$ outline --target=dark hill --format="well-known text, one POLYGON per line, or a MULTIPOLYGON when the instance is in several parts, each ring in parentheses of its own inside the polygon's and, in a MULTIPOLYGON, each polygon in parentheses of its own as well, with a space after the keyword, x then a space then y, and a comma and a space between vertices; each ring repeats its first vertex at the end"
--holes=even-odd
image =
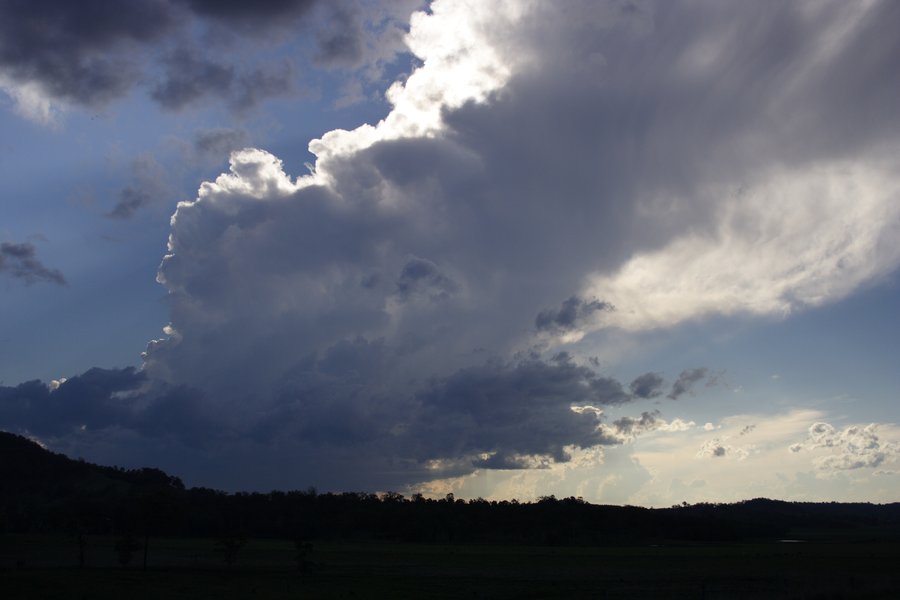
POLYGON ((244 536, 316 539, 384 539, 406 541, 535 543, 540 544, 592 544, 676 540, 715 541, 798 537, 824 539, 900 539, 900 504, 876 505, 865 503, 803 503, 758 499, 730 504, 694 504, 663 509, 594 505, 575 498, 544 497, 535 502, 473 500, 409 498, 392 493, 378 495, 366 493, 317 494, 315 490, 283 492, 230 494, 203 488, 186 488, 179 479, 154 468, 131 470, 100 466, 53 453, 22 436, 0 432, 0 531, 39 532, 139 533, 146 535, 215 536, 239 534, 244 536))

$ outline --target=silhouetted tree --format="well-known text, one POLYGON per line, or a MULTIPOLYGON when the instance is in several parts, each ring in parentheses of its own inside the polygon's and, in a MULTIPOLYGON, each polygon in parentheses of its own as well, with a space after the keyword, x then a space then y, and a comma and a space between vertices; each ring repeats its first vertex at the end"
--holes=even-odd
POLYGON ((136 551, 142 548, 142 545, 134 535, 128 534, 116 540, 115 549, 120 564, 123 568, 129 565, 136 551))

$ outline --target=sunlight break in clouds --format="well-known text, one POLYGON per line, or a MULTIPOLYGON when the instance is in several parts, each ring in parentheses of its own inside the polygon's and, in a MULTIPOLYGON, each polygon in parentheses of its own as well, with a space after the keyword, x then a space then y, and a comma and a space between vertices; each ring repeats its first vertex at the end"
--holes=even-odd
POLYGON ((442 130, 441 110, 458 108, 468 101, 484 102, 490 93, 502 87, 508 79, 516 60, 508 53, 502 56, 493 43, 527 13, 529 3, 511 0, 490 3, 466 1, 458 2, 433 2, 429 14, 418 12, 412 15, 406 42, 409 48, 422 62, 422 66, 414 71, 405 82, 395 82, 385 93, 393 108, 387 117, 375 126, 365 124, 351 131, 335 130, 310 143, 309 149, 317 158, 314 182, 328 181, 328 159, 337 156, 347 156, 366 148, 379 141, 408 137, 432 137, 442 130))
POLYGON ((776 173, 732 192, 711 189, 707 194, 720 198, 709 203, 715 213, 712 231, 693 232, 677 238, 658 251, 634 256, 614 274, 593 277, 586 293, 602 298, 622 308, 603 318, 602 324, 632 329, 668 327, 685 320, 715 314, 787 315, 792 311, 842 299, 862 285, 893 272, 900 262, 900 187, 895 176, 898 164, 874 160, 871 164, 847 163, 814 165, 806 170, 776 173))

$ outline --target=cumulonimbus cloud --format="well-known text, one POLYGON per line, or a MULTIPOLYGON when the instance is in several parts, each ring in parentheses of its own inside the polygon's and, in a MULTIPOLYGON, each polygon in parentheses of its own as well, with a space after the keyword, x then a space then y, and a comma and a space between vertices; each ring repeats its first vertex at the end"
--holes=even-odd
MULTIPOLYGON (((374 479, 408 482, 485 468, 518 468, 567 459, 567 450, 621 442, 628 433, 663 426, 655 412, 604 426, 604 408, 661 396, 664 378, 649 372, 625 386, 559 348, 603 326, 635 330, 664 327, 714 314, 774 315, 839 299, 895 269, 900 259, 895 171, 900 118, 896 112, 898 39, 888 24, 898 9, 894 3, 746 3, 723 9, 719 4, 567 2, 566 11, 544 2, 438 2, 412 17, 407 43, 423 64, 386 93, 393 109, 380 123, 330 132, 309 144, 317 162, 309 174, 293 178, 277 157, 258 148, 233 151, 228 172, 202 185, 196 199, 178 204, 158 280, 168 290, 172 322, 145 353, 143 403, 189 406, 191 415, 216 414, 217 453, 262 466, 242 472, 248 477, 291 466, 297 481, 363 485, 374 479), (868 107, 865 118, 845 110, 856 104, 868 107)), ((677 399, 710 374, 699 368, 676 377, 669 396, 677 399)), ((704 455, 719 456, 729 448, 710 443, 704 455)))

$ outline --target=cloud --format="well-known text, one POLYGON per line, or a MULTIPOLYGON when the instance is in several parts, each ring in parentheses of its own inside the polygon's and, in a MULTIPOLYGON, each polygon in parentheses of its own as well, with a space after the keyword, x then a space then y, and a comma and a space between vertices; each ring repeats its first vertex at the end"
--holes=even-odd
POLYGON ((85 3, 54 1, 40 3, 18 2, 4 3, 0 19, 0 69, 9 81, 24 86, 35 86, 42 96, 69 103, 93 106, 101 105, 123 94, 139 80, 139 71, 128 52, 136 47, 158 41, 176 26, 167 2, 156 0, 139 0, 115 7, 106 2, 93 0, 85 3))
POLYGON ((661 395, 664 382, 663 378, 657 373, 650 372, 639 376, 630 383, 629 388, 633 395, 640 398, 654 398, 661 395))
POLYGON ((682 371, 674 383, 667 397, 671 399, 676 400, 683 395, 692 393, 695 386, 701 381, 709 377, 708 369, 704 368, 695 368, 682 371))
POLYGON ((117 394, 134 390, 143 383, 143 375, 133 368, 119 369, 105 369, 93 368, 80 375, 74 376, 57 385, 48 386, 38 381, 29 381, 14 387, 0 387, 0 423, 5 428, 26 431, 38 436, 53 436, 73 433, 88 430, 99 430, 113 425, 128 424, 130 419, 128 405, 117 394))
POLYGON ((452 279, 441 273, 439 267, 430 261, 412 256, 403 267, 396 283, 397 294, 402 300, 407 300, 414 296, 426 296, 432 300, 445 299, 457 291, 458 286, 452 279))
POLYGON ((224 128, 214 128, 216 129, 200 130, 196 132, 193 141, 193 145, 198 154, 204 155, 225 156, 229 155, 232 151, 244 146, 247 136, 246 131, 224 128))
POLYGON ((164 168, 150 155, 139 157, 132 162, 132 183, 119 191, 118 200, 106 216, 113 219, 124 220, 132 218, 136 212, 163 199, 166 195, 172 193, 170 186, 166 184, 167 177, 164 168))
POLYGON ((618 432, 627 436, 644 431, 655 429, 659 421, 659 411, 651 412, 643 412, 640 418, 627 417, 623 417, 613 422, 613 424, 618 432))
MULTIPOLYGON (((171 324, 144 354, 149 406, 191 407, 190 430, 230 432, 210 441, 222 467, 220 485, 262 485, 288 471, 298 482, 353 487, 466 475, 480 469, 565 465, 573 453, 604 449, 643 428, 688 429, 691 421, 666 422, 652 412, 606 424, 604 409, 659 397, 664 381, 652 371, 625 385, 590 368, 574 342, 604 327, 637 330, 668 326, 714 314, 772 315, 832 302, 880 278, 900 264, 895 146, 898 138, 896 56, 891 3, 806 5, 754 3, 658 3, 626 11, 618 3, 572 2, 564 12, 543 3, 438 1, 412 17, 406 42, 420 63, 413 73, 386 90, 391 112, 380 122, 328 133, 308 144, 317 161, 310 173, 294 178, 275 155, 254 147, 232 151, 228 172, 202 184, 194 200, 178 203, 158 279, 168 292, 171 324)), ((161 96, 182 107, 216 88, 235 104, 244 70, 212 52, 171 58, 161 96)), ((715 377, 700 367, 681 372, 667 395, 675 400, 715 377)), ((742 455, 728 446, 724 435, 703 445, 703 456, 742 455)), ((153 438, 166 428, 163 411, 141 430, 153 438)), ((351 63, 354 45, 340 41, 335 55, 351 63)))
POLYGON ((164 107, 173 110, 180 109, 207 96, 228 96, 235 78, 234 67, 200 57, 195 50, 181 47, 164 59, 166 70, 166 78, 152 89, 151 96, 164 107))
MULTIPOLYGON (((615 443, 614 439, 606 437, 599 425, 598 415, 591 411, 573 411, 571 407, 580 405, 603 406, 620 402, 618 390, 586 368, 568 362, 552 364, 532 360, 512 365, 494 363, 463 369, 419 392, 420 416, 409 430, 423 458, 448 458, 486 453, 499 453, 507 469, 510 455, 536 455, 549 457, 558 462, 566 462, 569 458, 564 447, 573 445, 579 448, 615 443)), ((476 465, 484 467, 492 463, 481 460, 476 465)))
POLYGON ((382 9, 377 3, 345 1, 327 4, 316 0, 274 0, 258 3, 157 0, 137 0, 121 6, 98 0, 75 4, 59 0, 50 0, 37 5, 21 2, 4 3, 0 11, 0 89, 12 99, 17 111, 27 118, 50 125, 69 107, 102 107, 153 80, 152 74, 162 68, 165 76, 149 89, 150 96, 168 110, 179 110, 206 102, 221 101, 234 112, 248 111, 267 99, 293 92, 296 75, 292 61, 272 59, 255 46, 263 36, 284 55, 315 55, 319 66, 367 69, 371 80, 405 48, 402 41, 402 23, 419 3, 406 1, 382 9), (304 38, 319 40, 314 50, 305 50, 304 38))
POLYGON ((217 21, 239 31, 252 34, 258 34, 274 27, 286 27, 294 24, 295 20, 311 11, 318 4, 318 0, 265 0, 251 4, 237 0, 180 0, 181 3, 189 7, 191 11, 197 14, 217 21))
POLYGON ((832 473, 840 471, 879 467, 887 461, 894 462, 900 455, 900 444, 894 441, 882 441, 878 434, 879 424, 873 423, 865 426, 851 425, 839 431, 826 422, 816 422, 809 427, 806 440, 793 444, 789 448, 792 453, 813 452, 820 450, 827 450, 826 454, 816 457, 813 462, 817 470, 824 473, 832 473))
POLYGON ((250 110, 266 99, 289 93, 292 89, 295 77, 293 65, 289 61, 257 67, 250 70, 239 71, 236 67, 203 57, 197 49, 180 47, 163 60, 166 68, 164 78, 151 91, 151 97, 168 110, 179 110, 215 98, 221 100, 233 110, 240 112, 250 110))
POLYGON ((749 456, 749 452, 746 448, 729 445, 719 438, 715 438, 705 442, 698 451, 696 456, 699 458, 718 458, 731 457, 740 460, 744 460, 749 456))
POLYGON ((598 300, 586 301, 576 296, 573 296, 563 302, 559 309, 544 309, 535 317, 535 327, 539 330, 571 330, 576 328, 580 322, 590 319, 594 313, 613 310, 613 306, 598 300))
POLYGON ((625 416, 618 419, 612 423, 614 431, 624 441, 633 441, 638 435, 653 431, 671 433, 687 431, 696 426, 695 422, 676 418, 669 422, 660 417, 659 410, 650 412, 643 411, 640 417, 631 417, 625 416))
POLYGON ((339 6, 333 9, 333 17, 329 27, 317 33, 319 49, 315 59, 318 63, 329 66, 336 65, 353 65, 360 61, 363 55, 363 49, 361 44, 362 28, 357 15, 344 7, 339 6))
POLYGON ((12 242, 1 242, 0 247, 0 273, 5 273, 16 279, 22 280, 27 285, 42 281, 66 286, 66 279, 59 270, 46 267, 36 257, 36 248, 29 242, 16 243, 12 242))

